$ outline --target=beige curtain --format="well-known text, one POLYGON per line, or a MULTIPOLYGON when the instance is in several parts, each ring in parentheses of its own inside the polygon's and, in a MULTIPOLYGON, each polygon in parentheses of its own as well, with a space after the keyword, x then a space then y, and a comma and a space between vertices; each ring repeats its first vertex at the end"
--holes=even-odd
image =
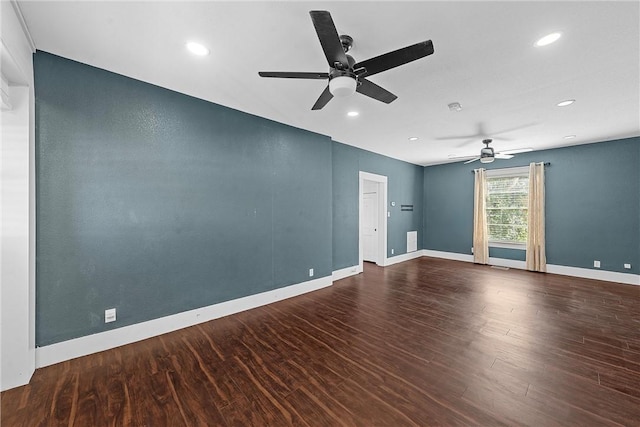
POLYGON ((546 272, 545 235, 545 200, 544 167, 544 163, 531 163, 529 170, 529 191, 528 214, 528 235, 526 249, 526 268, 531 271, 546 272))
POLYGON ((475 176, 474 195, 474 229, 473 233, 474 263, 483 264, 489 264, 488 230, 486 216, 486 195, 487 191, 486 176, 486 169, 474 169, 475 176))

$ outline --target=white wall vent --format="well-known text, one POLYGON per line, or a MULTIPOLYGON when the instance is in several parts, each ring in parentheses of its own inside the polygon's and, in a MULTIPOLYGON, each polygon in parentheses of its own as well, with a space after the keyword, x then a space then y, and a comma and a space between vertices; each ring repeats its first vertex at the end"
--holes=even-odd
POLYGON ((413 252, 417 251, 417 231, 409 231, 411 232, 407 232, 407 253, 413 252))

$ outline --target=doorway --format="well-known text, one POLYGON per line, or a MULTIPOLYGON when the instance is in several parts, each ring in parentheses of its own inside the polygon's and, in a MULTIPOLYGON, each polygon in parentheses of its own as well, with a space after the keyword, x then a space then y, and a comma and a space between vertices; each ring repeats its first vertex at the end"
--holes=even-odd
POLYGON ((379 208, 378 183, 373 181, 365 180, 364 182, 362 228, 363 261, 368 262, 377 262, 378 258, 378 214, 379 208))
POLYGON ((359 195, 359 270, 362 271, 364 261, 373 262, 380 266, 385 266, 387 258, 387 237, 386 224, 387 212, 386 208, 387 202, 387 177, 360 171, 359 195))

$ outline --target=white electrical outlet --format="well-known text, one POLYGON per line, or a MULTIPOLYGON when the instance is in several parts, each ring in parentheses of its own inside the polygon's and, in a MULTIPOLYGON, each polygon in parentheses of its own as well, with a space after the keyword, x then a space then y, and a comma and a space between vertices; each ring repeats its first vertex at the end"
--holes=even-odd
POLYGON ((624 266, 625 269, 631 269, 631 264, 627 263, 625 263, 624 266))
POLYGON ((116 309, 114 308, 110 309, 105 310, 105 323, 108 323, 116 321, 116 309))
POLYGON ((394 252, 394 249, 391 249, 391 253, 393 256, 394 252))
POLYGON ((387 213, 387 217, 391 217, 391 213, 389 210, 387 213))
POLYGON ((600 261, 598 260, 594 260, 594 264, 593 264, 595 268, 600 268, 601 266, 600 261))
POLYGON ((309 277, 313 277, 314 275, 314 270, 315 269, 311 268, 309 270, 309 277))

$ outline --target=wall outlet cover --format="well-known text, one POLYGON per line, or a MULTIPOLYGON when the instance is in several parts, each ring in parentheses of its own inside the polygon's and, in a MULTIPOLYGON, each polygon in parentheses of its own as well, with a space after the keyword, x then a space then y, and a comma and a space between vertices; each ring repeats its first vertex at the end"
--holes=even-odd
POLYGON ((114 308, 110 309, 105 310, 105 323, 108 323, 116 321, 116 309, 114 308))
POLYGON ((312 268, 310 268, 309 271, 309 277, 313 277, 314 273, 314 269, 312 268))
POLYGON ((601 266, 600 261, 598 260, 594 260, 594 264, 593 264, 595 268, 600 268, 601 266))
POLYGON ((631 264, 627 263, 625 263, 624 266, 625 269, 631 269, 631 264))
POLYGON ((393 256, 394 252, 394 249, 391 249, 391 253, 393 256))

